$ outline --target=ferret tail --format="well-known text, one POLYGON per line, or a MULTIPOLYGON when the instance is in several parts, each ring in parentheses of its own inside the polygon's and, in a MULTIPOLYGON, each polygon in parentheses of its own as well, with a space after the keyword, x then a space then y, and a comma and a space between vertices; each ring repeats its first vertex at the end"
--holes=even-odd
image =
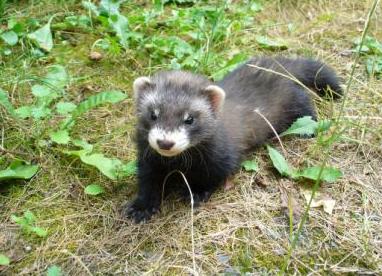
POLYGON ((336 99, 342 97, 343 91, 340 85, 340 80, 334 70, 329 66, 319 61, 310 59, 298 59, 293 62, 292 66, 285 69, 291 69, 293 75, 306 86, 316 91, 319 96, 336 99))

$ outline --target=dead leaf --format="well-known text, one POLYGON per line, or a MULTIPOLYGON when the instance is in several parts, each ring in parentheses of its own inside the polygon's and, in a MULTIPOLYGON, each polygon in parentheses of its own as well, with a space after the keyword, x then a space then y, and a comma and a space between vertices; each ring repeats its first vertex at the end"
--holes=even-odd
POLYGON ((89 58, 90 59, 94 61, 98 61, 102 59, 103 57, 104 56, 100 53, 95 51, 92 51, 91 53, 90 51, 89 58))
POLYGON ((265 177, 259 174, 256 174, 254 181, 255 183, 256 184, 263 187, 267 187, 266 179, 264 178, 265 177))
MULTIPOLYGON (((328 196, 319 192, 316 192, 311 204, 311 208, 315 208, 323 206, 325 212, 331 215, 333 212, 336 201, 328 196)), ((306 200, 307 203, 309 203, 312 193, 312 190, 305 189, 301 191, 303 195, 306 200)))

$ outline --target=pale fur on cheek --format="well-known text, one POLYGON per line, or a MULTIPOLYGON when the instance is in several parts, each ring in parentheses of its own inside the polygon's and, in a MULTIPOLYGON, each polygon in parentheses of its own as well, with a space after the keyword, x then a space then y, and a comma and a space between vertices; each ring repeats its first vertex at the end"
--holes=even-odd
POLYGON ((150 146, 154 149, 160 154, 167 157, 174 156, 179 154, 188 148, 190 144, 189 138, 185 128, 181 127, 172 131, 166 131, 158 127, 153 127, 149 132, 148 139, 150 146), (173 142, 174 146, 170 150, 166 150, 160 149, 157 143, 157 140, 165 140, 173 142))

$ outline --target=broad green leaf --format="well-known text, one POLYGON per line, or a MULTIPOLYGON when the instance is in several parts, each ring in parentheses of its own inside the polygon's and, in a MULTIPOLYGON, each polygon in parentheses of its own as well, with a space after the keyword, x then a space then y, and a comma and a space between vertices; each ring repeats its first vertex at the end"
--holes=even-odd
POLYGON ((0 36, 8 45, 12 46, 16 45, 18 41, 18 37, 17 33, 11 30, 12 31, 7 31, 2 33, 0 36))
POLYGON ((11 215, 11 221, 12 221, 17 224, 23 227, 26 227, 28 224, 27 219, 26 221, 25 217, 19 217, 15 215, 11 215))
POLYGON ((262 11, 263 9, 262 5, 258 2, 255 2, 251 4, 251 8, 250 6, 251 11, 258 12, 262 11))
POLYGON ((117 175, 120 179, 121 178, 136 174, 137 170, 137 162, 135 161, 131 161, 125 164, 122 164, 117 170, 117 175))
POLYGON ((84 8, 89 10, 95 14, 97 16, 99 16, 99 12, 97 6, 93 3, 89 1, 82 1, 82 4, 84 8))
POLYGON ((122 164, 122 162, 118 159, 113 159, 105 157, 103 154, 97 153, 89 154, 89 151, 85 150, 80 150, 78 151, 64 151, 66 154, 78 156, 83 163, 96 167, 99 171, 109 178, 113 180, 117 179, 117 170, 122 164))
MULTIPOLYGON (((342 173, 340 170, 330 167, 326 167, 325 169, 324 167, 320 177, 321 180, 332 183, 333 182, 337 181, 341 176, 342 178, 342 173)), ((310 167, 306 168, 299 172, 297 172, 296 176, 305 178, 313 180, 318 180, 319 173, 321 169, 318 165, 317 167, 310 167)))
POLYGON ((104 193, 104 188, 101 186, 97 184, 91 184, 87 186, 86 187, 84 191, 86 194, 95 196, 96 195, 100 195, 98 194, 104 193))
POLYGON ((87 141, 80 139, 76 139, 72 140, 72 141, 75 146, 83 148, 85 151, 89 153, 92 152, 93 148, 93 145, 89 144, 87 141))
MULTIPOLYGON (((84 15, 75 15, 73 16, 69 16, 65 17, 65 21, 63 22, 62 23, 65 28, 70 27, 75 27, 86 28, 90 26, 91 26, 91 20, 88 16, 84 15)), ((54 28, 56 25, 55 23, 54 28)))
POLYGON ((7 23, 9 31, 10 30, 12 30, 18 34, 20 34, 22 35, 25 29, 25 25, 23 23, 19 22, 14 18, 10 18, 7 23))
POLYGON ((115 1, 111 0, 101 0, 99 4, 99 11, 100 11, 102 15, 109 16, 115 14, 119 14, 119 10, 120 4, 124 1, 118 0, 115 1))
POLYGON ((76 109, 77 106, 74 103, 70 102, 59 102, 58 104, 57 102, 56 109, 57 113, 62 115, 66 115, 72 112, 76 109))
POLYGON ((12 52, 12 50, 8 48, 4 48, 2 53, 3 53, 4 56, 9 56, 12 52))
POLYGON ((276 39, 271 39, 265 36, 257 35, 255 38, 259 45, 263 48, 271 50, 284 50, 288 48, 287 44, 283 41, 280 39, 274 40, 276 39))
POLYGON ((273 164, 273 165, 281 175, 286 176, 291 176, 294 174, 294 170, 289 167, 289 165, 283 156, 275 149, 268 145, 267 146, 268 152, 273 164))
POLYGON ((44 85, 41 85, 37 84, 32 86, 32 93, 35 97, 42 98, 47 97, 52 95, 53 91, 48 87, 44 85))
POLYGON ((97 169, 101 171, 104 175, 113 180, 117 179, 116 170, 121 164, 121 161, 117 159, 113 159, 105 157, 103 154, 97 153, 93 153, 95 154, 85 155, 81 155, 80 157, 81 161, 89 165, 95 166, 97 169))
POLYGON ((17 179, 25 179, 25 180, 29 179, 34 176, 37 172, 39 168, 37 165, 27 165, 20 161, 13 161, 9 166, 9 167, 4 170, 0 170, 0 181, 4 180, 17 179))
POLYGON ((127 46, 127 42, 128 34, 127 36, 128 28, 128 21, 126 17, 118 13, 119 14, 114 14, 109 17, 109 22, 117 36, 121 45, 126 48, 127 46))
POLYGON ((257 162, 254 160, 247 160, 241 163, 243 164, 241 164, 244 168, 247 171, 256 171, 254 172, 258 171, 259 168, 257 162))
POLYGON ((77 117, 90 110, 106 103, 116 103, 123 100, 127 97, 127 95, 119 91, 105 91, 92 96, 91 96, 79 104, 76 109, 72 112, 73 117, 77 117))
POLYGON ((53 265, 49 267, 47 271, 47 276, 59 276, 63 275, 61 268, 55 265, 53 265))
POLYGON ((382 75, 382 54, 379 56, 373 56, 369 57, 366 61, 366 65, 367 73, 371 76, 375 75, 376 76, 382 75))
POLYGON ((381 43, 375 38, 370 36, 366 36, 363 43, 361 50, 360 48, 361 46, 361 38, 357 38, 354 42, 354 43, 356 46, 353 50, 354 52, 358 52, 359 48, 361 53, 366 54, 370 54, 378 56, 382 55, 382 43, 381 43))
POLYGON ((46 24, 42 27, 38 29, 34 32, 27 35, 28 38, 32 41, 40 48, 47 52, 50 52, 53 47, 53 40, 50 26, 51 24, 52 17, 47 24, 46 24))
POLYGON ((40 237, 44 237, 47 236, 47 230, 44 229, 35 225, 36 218, 32 212, 28 210, 23 214, 22 218, 15 215, 11 215, 11 220, 17 224, 21 226, 21 229, 28 233, 33 233, 40 237))
POLYGON ((283 136, 291 134, 307 135, 311 135, 315 134, 318 124, 317 122, 313 120, 311 116, 306 116, 296 120, 287 130, 283 132, 280 136, 283 136))
POLYGON ((53 65, 48 68, 48 72, 43 81, 47 84, 52 86, 56 89, 61 89, 65 87, 69 82, 69 76, 64 67, 60 65, 53 65))
POLYGON ((26 220, 27 223, 29 224, 33 224, 36 220, 36 218, 34 214, 29 210, 28 210, 24 212, 24 215, 23 215, 26 220))
POLYGON ((19 118, 24 119, 28 118, 32 116, 32 106, 24 106, 17 108, 15 111, 15 112, 19 118))
POLYGON ((47 230, 44 229, 40 227, 36 226, 32 226, 30 229, 30 231, 36 234, 37 236, 42 237, 46 237, 48 233, 47 230))
POLYGON ((0 254, 0 266, 8 266, 10 263, 10 259, 5 255, 4 254, 0 254))
POLYGON ((51 109, 47 107, 43 106, 38 106, 36 107, 32 107, 31 110, 31 115, 33 118, 38 120, 41 119, 48 117, 50 114, 51 116, 51 109))
POLYGON ((12 116, 16 116, 16 114, 15 110, 13 106, 9 100, 8 97, 8 93, 3 90, 0 87, 0 105, 2 105, 8 113, 12 115, 12 116))
POLYGON ((70 142, 70 138, 68 130, 61 130, 54 132, 50 133, 50 139, 54 142, 58 144, 68 144, 70 142))

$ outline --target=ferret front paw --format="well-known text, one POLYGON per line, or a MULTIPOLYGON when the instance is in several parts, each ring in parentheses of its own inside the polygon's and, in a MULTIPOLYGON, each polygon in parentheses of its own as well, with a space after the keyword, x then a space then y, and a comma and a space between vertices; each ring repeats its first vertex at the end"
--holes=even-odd
POLYGON ((125 217, 133 219, 135 223, 145 222, 149 220, 155 213, 159 212, 159 207, 154 206, 146 204, 137 198, 135 201, 124 206, 122 212, 123 217, 125 217))

